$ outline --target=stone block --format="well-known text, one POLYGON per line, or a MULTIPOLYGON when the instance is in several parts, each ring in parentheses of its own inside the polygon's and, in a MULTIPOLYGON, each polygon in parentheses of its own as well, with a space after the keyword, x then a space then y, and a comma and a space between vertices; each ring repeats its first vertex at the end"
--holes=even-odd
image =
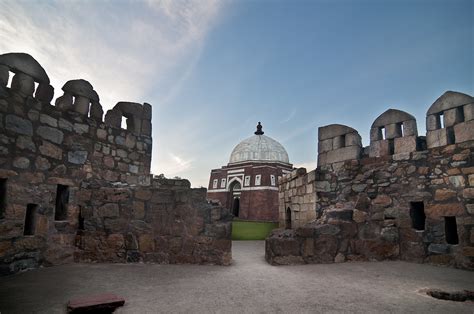
POLYGON ((409 136, 418 136, 417 125, 416 120, 409 120, 403 122, 403 135, 404 137, 409 136))
POLYGON ((30 121, 22 118, 15 115, 6 115, 5 122, 5 127, 6 129, 19 134, 27 135, 32 136, 33 134, 33 130, 32 125, 30 121))
POLYGON ((462 108, 457 107, 459 108, 454 108, 447 110, 446 109, 443 113, 444 125, 445 128, 453 126, 458 123, 462 122, 462 108))
POLYGON ((319 166, 326 165, 328 163, 327 160, 327 153, 319 153, 318 156, 318 160, 317 165, 319 166))
POLYGON ((88 153, 87 151, 82 151, 78 150, 80 151, 69 151, 68 154, 68 162, 75 164, 83 164, 86 162, 88 153))
POLYGON ((359 134, 357 133, 347 133, 345 136, 345 146, 362 146, 361 138, 359 134))
POLYGON ((427 131, 433 131, 437 130, 441 128, 440 117, 439 115, 435 114, 431 115, 428 115, 426 118, 426 125, 427 131))
POLYGON ((63 141, 63 132, 55 128, 50 127, 46 126, 39 126, 37 130, 37 134, 44 139, 57 144, 61 144, 63 141))
POLYGON ((332 139, 333 145, 333 149, 337 149, 341 148, 345 146, 345 136, 343 135, 339 135, 341 136, 337 136, 332 139))
POLYGON ((375 127, 370 129, 370 142, 378 141, 383 140, 383 136, 381 128, 377 127, 375 127))
POLYGON ((428 205, 425 209, 425 213, 428 218, 435 219, 441 219, 445 216, 460 216, 464 214, 465 212, 463 205, 461 203, 455 202, 457 203, 438 204, 428 205))
POLYGON ((327 163, 333 163, 350 160, 358 160, 360 157, 361 151, 361 147, 357 146, 348 146, 350 147, 345 147, 334 150, 327 152, 327 163))
POLYGON ((470 103, 472 104, 467 104, 463 106, 464 120, 465 121, 467 122, 468 121, 474 120, 474 103, 470 103))
POLYGON ((117 296, 113 294, 100 294, 91 296, 74 299, 69 301, 67 305, 68 313, 110 313, 114 312, 116 308, 124 305, 125 301, 122 297, 117 296))
POLYGON ((371 142, 369 149, 369 156, 372 157, 379 157, 392 155, 390 153, 390 145, 388 140, 381 140, 379 141, 375 141, 371 142))
POLYGON ((43 141, 43 143, 39 148, 40 153, 43 155, 56 159, 61 160, 62 158, 62 149, 57 146, 46 141, 43 141))
POLYGON ((322 140, 318 142, 318 153, 321 153, 329 151, 333 149, 333 141, 332 139, 328 139, 326 140, 322 140))
POLYGON ((40 122, 48 125, 52 127, 58 127, 58 121, 57 119, 45 114, 40 114, 40 122))
POLYGON ((426 140, 427 142, 427 148, 433 148, 438 147, 445 146, 448 144, 447 137, 447 133, 445 128, 435 130, 427 132, 426 140))
POLYGON ((401 124, 399 123, 395 123, 393 124, 389 124, 385 126, 385 139, 392 139, 400 137, 402 137, 402 131, 401 124))
POLYGON ((463 197, 467 199, 474 199, 474 188, 465 188, 463 191, 463 197))
POLYGON ((438 244, 432 243, 428 246, 428 250, 430 253, 439 254, 445 254, 449 253, 449 245, 443 244, 438 244))
POLYGON ((417 137, 415 136, 405 136, 403 137, 395 138, 394 141, 394 154, 413 152, 417 150, 417 137))
POLYGON ((454 127, 455 141, 456 143, 460 143, 468 141, 474 140, 474 120, 469 120, 471 121, 456 124, 454 127))

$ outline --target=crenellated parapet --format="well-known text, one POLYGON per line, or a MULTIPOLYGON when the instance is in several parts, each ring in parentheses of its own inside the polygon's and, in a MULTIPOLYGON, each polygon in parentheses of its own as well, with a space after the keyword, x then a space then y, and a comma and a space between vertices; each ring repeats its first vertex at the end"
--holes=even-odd
POLYGON ((207 202, 205 189, 192 189, 188 180, 154 178, 150 173, 152 149, 151 125, 152 111, 151 105, 120 101, 105 116, 97 93, 91 83, 81 79, 67 81, 62 88, 62 93, 53 106, 54 91, 46 72, 36 60, 27 53, 0 54, 0 276, 27 269, 76 262, 133 262, 227 264, 231 261, 230 216, 227 209, 207 202), (122 120, 126 118, 126 128, 122 128, 122 120))
POLYGON ((474 98, 468 95, 455 92, 445 92, 429 109, 427 115, 427 136, 418 136, 416 118, 401 110, 389 109, 376 118, 370 129, 370 146, 362 148, 357 130, 341 125, 330 125, 319 128, 318 167, 311 172, 296 170, 279 180, 279 221, 281 229, 274 230, 266 240, 266 260, 273 264, 316 263, 328 263, 349 261, 400 260, 441 265, 474 270, 474 98))
POLYGON ((427 132, 427 144, 428 148, 438 147, 467 141, 474 140, 474 97, 459 92, 447 91, 434 102, 427 112, 426 122, 427 132))
POLYGON ((6 96, 7 94, 6 88, 9 80, 9 72, 15 73, 11 81, 11 90, 20 97, 24 98, 29 96, 33 96, 42 103, 48 103, 53 99, 54 93, 54 88, 49 84, 50 82, 49 78, 42 66, 31 56, 25 53, 9 53, 0 55, 0 96, 6 96), (35 86, 37 82, 37 87, 35 86))
POLYGON ((415 117, 403 111, 393 109, 389 109, 380 115, 373 123, 370 130, 370 140, 369 157, 379 157, 402 153, 407 153, 415 151, 420 147, 418 136, 417 125, 415 117))
POLYGON ((103 111, 102 107, 99 102, 99 97, 97 93, 89 82, 81 79, 67 81, 62 88, 64 94, 56 100, 56 106, 59 110, 66 111, 72 110, 83 116, 88 117, 96 121, 100 122, 102 121, 103 111))
POLYGON ((133 132, 137 134, 142 134, 147 136, 151 136, 151 117, 152 113, 151 109, 151 105, 147 103, 142 104, 131 102, 118 102, 114 108, 108 111, 105 117, 105 123, 111 127, 120 128, 122 119, 124 117, 126 118, 127 130, 133 132))
POLYGON ((362 148, 361 138, 358 132, 354 129, 344 125, 336 124, 333 124, 326 126, 318 128, 318 165, 323 165, 350 160, 359 159, 361 154, 362 148))

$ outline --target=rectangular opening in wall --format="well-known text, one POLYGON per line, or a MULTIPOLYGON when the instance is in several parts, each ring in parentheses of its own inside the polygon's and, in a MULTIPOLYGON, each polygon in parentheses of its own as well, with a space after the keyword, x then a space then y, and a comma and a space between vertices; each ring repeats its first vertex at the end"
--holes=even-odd
POLYGON ((381 139, 384 140, 386 139, 385 129, 384 127, 380 127, 379 130, 380 135, 379 136, 381 135, 381 139))
POLYGON ((401 136, 404 137, 405 136, 404 125, 403 123, 399 123, 401 132, 401 136))
POLYGON ((465 120, 463 106, 461 106, 456 108, 457 114, 459 117, 459 121, 458 123, 464 122, 465 120))
POLYGON ((0 219, 4 218, 4 215, 6 210, 6 206, 7 188, 7 179, 5 178, 0 178, 0 219))
POLYGON ((443 217, 445 218, 445 234, 446 242, 449 244, 458 244, 459 242, 457 230, 456 217, 452 216, 443 217))
POLYGON ((424 210, 424 203, 422 202, 410 202, 410 215, 412 223, 412 227, 416 230, 424 230, 425 228, 425 224, 426 216, 424 210))
POLYGON ((6 87, 8 88, 12 88, 11 87, 13 76, 16 74, 13 72, 9 71, 9 75, 7 85, 6 87))
POLYGON ((35 233, 36 219, 36 214, 38 206, 37 204, 27 204, 27 208, 25 217, 24 230, 24 235, 34 235, 35 233))
POLYGON ((439 122, 440 128, 444 128, 444 117, 443 113, 440 113, 439 116, 439 122))
POLYGON ((69 187, 65 185, 58 184, 57 187, 56 197, 55 218, 58 221, 67 220, 67 207, 69 200, 69 187))
POLYGON ((79 212, 78 219, 78 229, 81 230, 85 230, 84 223, 84 219, 82 211, 82 207, 79 212))
POLYGON ((448 145, 453 144, 455 144, 455 134, 454 129, 453 127, 449 127, 446 129, 447 143, 448 145))
POLYGON ((392 155, 393 155, 395 151, 394 148, 394 139, 389 139, 388 142, 389 154, 392 155))
POLYGON ((121 119, 121 128, 123 129, 127 129, 127 121, 126 117, 122 116, 121 119))

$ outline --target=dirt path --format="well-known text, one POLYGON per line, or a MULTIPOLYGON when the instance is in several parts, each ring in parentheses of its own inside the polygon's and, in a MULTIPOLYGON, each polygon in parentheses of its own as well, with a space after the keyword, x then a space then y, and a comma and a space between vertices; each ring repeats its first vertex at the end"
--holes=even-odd
POLYGON ((377 313, 385 312, 416 313, 473 313, 474 303, 463 303, 438 300, 416 292, 423 288, 437 288, 447 290, 474 289, 474 272, 401 262, 347 263, 339 264, 289 266, 269 266, 264 260, 264 242, 233 242, 234 265, 229 267, 215 266, 180 265, 110 264, 76 264, 36 270, 7 277, 0 277, 0 313, 63 313, 68 299, 97 293, 110 292, 126 297, 126 305, 116 313, 190 312, 197 313, 264 313, 342 312, 377 313))

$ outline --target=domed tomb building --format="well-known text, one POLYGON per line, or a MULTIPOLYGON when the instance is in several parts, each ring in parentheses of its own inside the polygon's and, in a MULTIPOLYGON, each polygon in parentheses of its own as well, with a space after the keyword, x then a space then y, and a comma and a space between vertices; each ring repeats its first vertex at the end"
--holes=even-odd
POLYGON ((279 218, 278 213, 278 179, 283 175, 290 172, 293 168, 289 161, 288 155, 285 149, 280 143, 264 134, 261 123, 258 121, 257 130, 254 135, 240 142, 233 150, 228 164, 219 169, 211 170, 207 196, 209 200, 218 201, 224 206, 232 210, 233 215, 242 219, 277 222, 279 218))

